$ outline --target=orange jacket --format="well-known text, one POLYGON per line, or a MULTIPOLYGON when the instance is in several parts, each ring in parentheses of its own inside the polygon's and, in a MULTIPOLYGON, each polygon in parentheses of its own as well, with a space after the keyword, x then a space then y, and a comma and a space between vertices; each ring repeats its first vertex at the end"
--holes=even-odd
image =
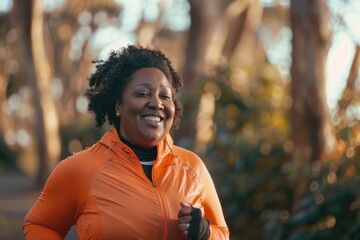
POLYGON ((185 239, 178 228, 178 214, 180 207, 180 201, 187 202, 202 210, 204 217, 210 220, 210 239, 229 239, 229 233, 215 188, 209 173, 200 158, 193 153, 182 148, 175 146, 169 134, 157 147, 158 154, 152 170, 153 182, 148 179, 144 173, 139 160, 133 151, 119 139, 117 132, 113 129, 105 134, 102 139, 91 147, 64 160, 57 166, 49 178, 40 196, 25 218, 23 226, 26 239, 63 239, 72 225, 76 224, 76 228, 79 239, 169 239, 173 240, 185 239))

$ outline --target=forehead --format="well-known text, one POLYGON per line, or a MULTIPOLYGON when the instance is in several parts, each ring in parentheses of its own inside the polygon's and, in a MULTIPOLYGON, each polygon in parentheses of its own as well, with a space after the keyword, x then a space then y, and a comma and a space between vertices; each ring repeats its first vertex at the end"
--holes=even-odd
POLYGON ((155 85, 166 86, 170 87, 170 83, 168 78, 166 76, 160 69, 156 68, 140 68, 133 72, 131 76, 131 81, 130 79, 129 85, 155 85))

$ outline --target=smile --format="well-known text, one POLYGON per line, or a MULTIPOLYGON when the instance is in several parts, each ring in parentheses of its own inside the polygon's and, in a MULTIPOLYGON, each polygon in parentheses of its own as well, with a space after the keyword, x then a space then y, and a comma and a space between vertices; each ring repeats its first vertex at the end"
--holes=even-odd
POLYGON ((150 121, 152 121, 158 123, 162 121, 162 118, 158 116, 145 116, 144 119, 150 121))

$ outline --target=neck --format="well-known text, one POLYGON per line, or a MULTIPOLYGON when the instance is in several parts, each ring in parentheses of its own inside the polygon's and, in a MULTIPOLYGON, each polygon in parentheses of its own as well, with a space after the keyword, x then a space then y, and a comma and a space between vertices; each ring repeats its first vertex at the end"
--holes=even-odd
POLYGON ((131 142, 125 138, 118 132, 119 136, 121 141, 131 148, 137 156, 141 162, 146 162, 153 161, 156 159, 157 155, 157 147, 155 146, 151 148, 147 148, 141 147, 131 142))

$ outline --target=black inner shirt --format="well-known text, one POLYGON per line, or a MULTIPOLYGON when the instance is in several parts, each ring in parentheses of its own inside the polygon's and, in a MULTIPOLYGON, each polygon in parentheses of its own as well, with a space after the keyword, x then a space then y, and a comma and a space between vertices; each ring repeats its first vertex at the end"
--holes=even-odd
POLYGON ((130 142, 125 139, 120 135, 120 138, 122 142, 123 142, 131 148, 137 156, 141 163, 146 176, 147 176, 150 181, 152 181, 152 170, 153 164, 156 159, 157 155, 157 148, 156 146, 151 148, 143 148, 136 145, 130 142))

